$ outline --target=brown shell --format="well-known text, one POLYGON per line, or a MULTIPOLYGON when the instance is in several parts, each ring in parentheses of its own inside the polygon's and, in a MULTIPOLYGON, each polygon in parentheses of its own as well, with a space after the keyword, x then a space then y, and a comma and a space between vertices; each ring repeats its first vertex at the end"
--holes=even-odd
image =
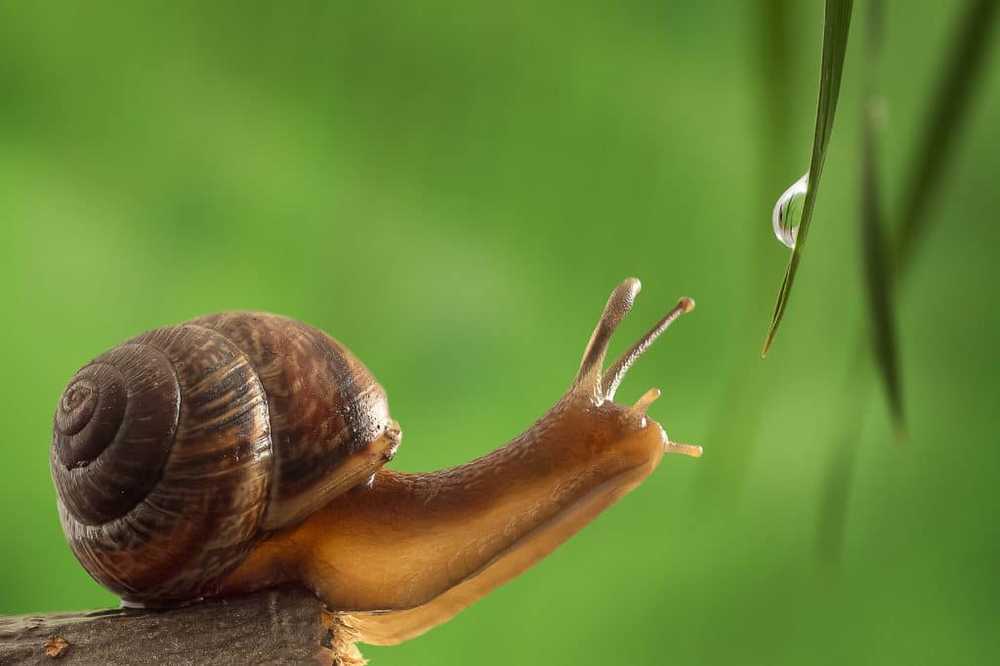
POLYGON ((320 331, 290 319, 262 313, 224 313, 150 331, 107 352, 79 371, 66 388, 55 414, 51 465, 62 525, 74 553, 93 577, 129 602, 166 603, 209 595, 264 533, 297 522, 356 482, 340 471, 346 458, 376 440, 390 423, 386 395, 369 372, 345 347, 320 331))

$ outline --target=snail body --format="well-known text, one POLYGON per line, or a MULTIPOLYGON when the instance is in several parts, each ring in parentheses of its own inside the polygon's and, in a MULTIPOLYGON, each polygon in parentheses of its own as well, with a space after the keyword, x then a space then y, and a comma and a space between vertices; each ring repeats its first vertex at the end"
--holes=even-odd
POLYGON ((644 414, 659 392, 651 389, 632 407, 613 402, 614 393, 630 365, 674 319, 694 306, 685 298, 605 373, 602 366, 612 332, 631 307, 640 283, 632 278, 615 289, 591 338, 572 387, 544 417, 510 443, 471 463, 436 473, 408 474, 381 469, 394 455, 401 440, 399 425, 390 418, 386 393, 365 366, 344 346, 316 328, 272 314, 239 312, 212 315, 141 334, 98 357, 74 375, 57 406, 50 459, 62 526, 73 552, 90 575, 131 605, 170 605, 284 583, 306 584, 334 610, 352 613, 361 641, 395 644, 440 623, 544 556, 650 474, 666 451, 698 455, 701 449, 669 442, 662 428, 644 414))

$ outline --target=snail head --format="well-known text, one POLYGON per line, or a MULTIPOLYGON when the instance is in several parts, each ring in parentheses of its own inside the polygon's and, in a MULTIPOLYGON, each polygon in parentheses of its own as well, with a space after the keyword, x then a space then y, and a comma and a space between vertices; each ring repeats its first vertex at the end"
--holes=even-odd
POLYGON ((628 278, 614 289, 592 334, 583 355, 577 375, 568 395, 571 399, 586 404, 590 412, 604 414, 602 421, 616 421, 615 426, 609 436, 613 438, 636 440, 634 443, 642 448, 655 450, 657 462, 661 453, 676 453, 700 458, 702 451, 700 446, 671 442, 660 424, 647 417, 647 409, 662 394, 658 388, 650 388, 633 405, 621 405, 614 402, 615 395, 627 373, 637 360, 678 317, 693 310, 696 302, 685 296, 605 370, 604 362, 613 333, 631 309, 642 284, 637 278, 628 278))

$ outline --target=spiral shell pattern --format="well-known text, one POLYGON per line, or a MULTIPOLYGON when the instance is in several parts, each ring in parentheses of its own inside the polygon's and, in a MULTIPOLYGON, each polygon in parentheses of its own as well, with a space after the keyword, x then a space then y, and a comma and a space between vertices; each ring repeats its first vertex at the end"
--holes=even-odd
POLYGON ((262 313, 229 313, 151 331, 110 350, 80 370, 71 380, 57 406, 50 460, 63 529, 76 556, 94 578, 129 602, 159 606, 209 595, 265 533, 304 518, 311 510, 358 482, 357 464, 350 474, 339 472, 345 460, 378 437, 390 422, 384 392, 364 366, 331 337, 298 322, 262 313))

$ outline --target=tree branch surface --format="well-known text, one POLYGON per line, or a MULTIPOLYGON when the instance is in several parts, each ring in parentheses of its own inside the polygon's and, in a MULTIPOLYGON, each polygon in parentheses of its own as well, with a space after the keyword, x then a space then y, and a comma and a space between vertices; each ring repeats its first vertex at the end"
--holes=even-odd
POLYGON ((87 612, 0 617, 0 664, 123 664, 269 664, 308 663, 338 666, 361 666, 366 663, 354 645, 353 634, 340 617, 327 611, 315 596, 298 587, 267 590, 242 597, 213 600, 185 607, 166 610, 120 609, 87 612))

